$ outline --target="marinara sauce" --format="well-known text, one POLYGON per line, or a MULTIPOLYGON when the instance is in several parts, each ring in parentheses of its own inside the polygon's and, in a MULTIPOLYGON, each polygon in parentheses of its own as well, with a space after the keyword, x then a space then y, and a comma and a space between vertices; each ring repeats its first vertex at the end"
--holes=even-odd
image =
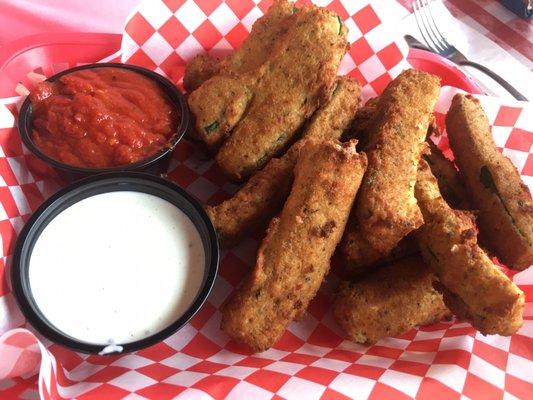
POLYGON ((154 155, 159 150, 168 145, 179 124, 180 115, 158 84, 147 77, 127 69, 108 67, 102 67, 77 71, 62 76, 53 82, 41 82, 30 94, 33 111, 33 143, 46 155, 60 162, 77 167, 94 168, 109 168, 133 163, 154 155))

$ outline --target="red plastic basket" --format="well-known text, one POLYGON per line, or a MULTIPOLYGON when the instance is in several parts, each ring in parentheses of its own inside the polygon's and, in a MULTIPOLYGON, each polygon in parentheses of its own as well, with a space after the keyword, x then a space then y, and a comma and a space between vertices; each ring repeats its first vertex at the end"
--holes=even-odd
POLYGON ((28 80, 27 73, 38 69, 45 75, 49 76, 52 72, 85 63, 92 63, 112 54, 119 50, 122 36, 121 34, 96 33, 73 33, 69 34, 58 33, 54 34, 43 34, 28 36, 12 42, 0 48, 0 97, 7 97, 16 96, 15 88, 18 82, 28 87, 32 83, 28 80))

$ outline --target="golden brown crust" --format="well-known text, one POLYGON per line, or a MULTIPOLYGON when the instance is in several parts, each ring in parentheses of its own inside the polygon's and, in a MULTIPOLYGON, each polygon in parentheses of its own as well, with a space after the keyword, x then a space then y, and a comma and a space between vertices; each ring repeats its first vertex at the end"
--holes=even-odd
POLYGON ((279 217, 272 221, 258 252, 256 265, 252 273, 236 291, 224 307, 221 326, 226 333, 236 340, 247 344, 256 351, 265 350, 274 344, 280 337, 289 323, 306 309, 310 300, 314 297, 329 268, 330 258, 343 232, 349 212, 366 166, 366 155, 356 153, 354 141, 342 145, 331 142, 308 141, 302 149, 295 170, 295 180, 289 197, 279 217))
POLYGON ((434 323, 451 314, 444 304, 442 296, 438 291, 434 289, 433 284, 437 279, 435 275, 423 262, 419 256, 413 256, 396 261, 389 265, 382 267, 370 275, 354 283, 342 282, 333 307, 334 318, 347 334, 350 339, 356 342, 364 344, 372 344, 383 338, 402 334, 417 326, 434 323))
POLYGON ((322 105, 314 114, 307 124, 302 135, 303 139, 330 140, 339 140, 346 129, 350 126, 353 119, 360 104, 361 87, 356 79, 348 76, 342 76, 337 78, 333 93, 329 101, 322 105))
POLYGON ((433 109, 439 94, 439 79, 433 75, 411 69, 404 72, 391 82, 380 97, 366 148, 369 163, 353 213, 345 235, 343 250, 349 265, 354 267, 372 264, 392 250, 402 238, 422 224, 423 220, 414 195, 417 169, 429 123, 432 118, 433 109))
POLYGON ((305 128, 302 139, 294 145, 283 157, 271 159, 263 169, 255 173, 243 187, 231 198, 216 206, 207 208, 208 213, 218 233, 222 243, 226 245, 231 245, 237 242, 246 234, 252 230, 263 225, 278 213, 290 191, 290 187, 293 179, 293 170, 299 150, 305 139, 335 140, 340 138, 343 132, 348 126, 360 102, 360 87, 355 79, 347 77, 340 77, 333 95, 329 102, 318 110, 305 128))
POLYGON ((292 15, 296 9, 294 4, 286 0, 275 0, 266 13, 255 22, 250 33, 243 43, 241 47, 232 54, 219 61, 206 54, 200 55, 194 58, 187 64, 184 77, 184 87, 189 92, 195 90, 212 77, 219 74, 237 75, 249 72, 258 68, 270 57, 272 49, 281 36, 286 33, 289 24, 288 17, 292 15))
POLYGON ((293 171, 298 153, 298 148, 294 146, 283 157, 273 159, 261 170, 254 174, 236 194, 218 205, 205 208, 216 229, 222 244, 228 246, 235 244, 246 234, 263 225, 279 212, 289 193, 293 179, 293 171))
POLYGON ((467 196, 464 189, 464 186, 460 180, 458 172, 453 162, 446 158, 437 146, 429 138, 427 141, 429 149, 428 153, 423 155, 424 160, 428 163, 432 172, 436 178, 439 186, 440 191, 443 197, 448 203, 452 207, 456 209, 470 209, 470 207, 467 196))
POLYGON ((453 99, 450 109, 446 117, 446 125, 451 147, 474 207, 479 210, 479 222, 482 238, 502 262, 515 269, 522 270, 533 264, 533 202, 527 186, 522 183, 518 172, 510 160, 499 152, 492 137, 488 120, 478 100, 468 95, 457 94, 453 99))
POLYGON ((300 9, 291 1, 283 0, 275 0, 269 8, 264 16, 258 19, 253 25, 251 32, 236 52, 221 61, 221 68, 224 73, 240 74, 255 70, 264 64, 271 56, 277 44, 284 36, 294 20, 292 16, 300 9))
POLYGON ((191 111, 195 118, 196 133, 207 145, 210 149, 215 150, 227 137, 236 124, 240 121, 246 111, 253 94, 252 88, 252 83, 256 77, 252 76, 244 76, 238 77, 226 75, 218 75, 206 81, 199 89, 192 92, 187 100, 191 111))
POLYGON ((293 138, 298 129, 317 108, 328 101, 331 96, 339 64, 347 49, 346 29, 334 13, 322 8, 311 6, 299 9, 294 15, 294 19, 287 32, 272 50, 272 57, 261 67, 262 73, 253 90, 254 95, 245 115, 229 137, 223 144, 216 157, 217 163, 228 176, 236 180, 241 180, 259 170, 272 158, 284 150, 293 138))
MULTIPOLYGON (((429 124, 426 143, 427 142, 430 150, 422 155, 427 162, 438 181, 439 187, 444 198, 453 208, 466 209, 470 208, 463 184, 460 180, 458 172, 453 162, 447 159, 440 150, 429 137, 430 135, 440 136, 440 132, 434 121, 429 124)), ((357 112, 350 127, 344 136, 346 138, 355 138, 359 140, 358 147, 364 149, 365 145, 368 140, 371 124, 375 119, 379 97, 375 97, 368 100, 366 104, 361 108, 357 112)))
POLYGON ((268 69, 264 66, 272 55, 275 46, 279 47, 278 42, 284 42, 287 30, 296 20, 294 4, 286 0, 280 0, 274 2, 265 15, 256 21, 250 34, 236 52, 217 63, 208 56, 201 56, 192 60, 186 71, 184 82, 197 84, 203 82, 191 94, 188 101, 191 111, 195 118, 196 133, 208 146, 212 150, 216 150, 229 135, 231 131, 243 117, 254 94, 254 89, 260 79, 268 69))
POLYGON ((184 87, 189 93, 195 90, 199 87, 206 81, 220 72, 220 65, 218 60, 206 54, 199 54, 187 63, 183 80, 184 87))
POLYGON ((489 258, 477 244, 477 233, 472 215, 467 212, 451 209, 441 196, 436 180, 426 162, 421 160, 416 188, 416 195, 426 223, 415 233, 424 259, 437 275, 444 289, 444 301, 451 311, 459 317, 468 321, 483 334, 491 334, 510 335, 516 332, 522 324, 522 316, 524 304, 524 294, 489 258))
POLYGON ((345 273, 351 276, 354 276, 366 270, 377 263, 378 263, 381 258, 385 257, 387 253, 383 253, 370 246, 363 235, 356 220, 355 216, 351 216, 343 238, 341 251, 345 264, 345 273))

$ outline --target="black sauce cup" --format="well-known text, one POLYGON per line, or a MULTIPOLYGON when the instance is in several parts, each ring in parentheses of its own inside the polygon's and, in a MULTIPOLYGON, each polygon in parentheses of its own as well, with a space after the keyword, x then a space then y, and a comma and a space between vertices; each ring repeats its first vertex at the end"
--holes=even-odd
POLYGON ((29 96, 23 102, 18 119, 18 129, 23 143, 34 155, 47 164, 57 169, 63 177, 70 181, 96 174, 118 171, 138 171, 157 174, 165 171, 174 149, 187 131, 189 124, 190 114, 185 96, 179 90, 170 80, 155 72, 139 66, 119 63, 95 63, 76 67, 60 72, 46 80, 52 82, 65 75, 81 70, 100 68, 118 68, 132 71, 147 77, 157 83, 179 112, 180 122, 178 127, 166 146, 151 156, 137 162, 110 168, 90 168, 78 167, 63 163, 44 154, 32 141, 33 127, 32 106, 29 96))
MULTIPOLYGON (((11 275, 12 289, 17 302, 26 318, 38 332, 51 341, 79 352, 97 354, 114 354, 136 351, 153 345, 167 338, 184 326, 199 310, 207 298, 213 286, 217 274, 219 259, 219 249, 215 229, 199 201, 175 184, 154 175, 136 172, 112 172, 85 178, 74 183, 58 192, 42 204, 25 225, 20 234, 16 243, 12 263, 11 275), (33 249, 39 237, 48 224, 63 211, 72 205, 86 198, 103 193, 117 191, 133 191, 147 193, 161 198, 171 203, 186 214, 198 230, 204 250, 205 260, 203 280, 195 299, 182 315, 177 315, 175 320, 167 327, 141 340, 123 344, 116 343, 122 347, 119 351, 104 352, 108 345, 88 343, 67 335, 50 323, 41 311, 32 294, 29 276, 29 268, 33 249)), ((83 321, 83 315, 79 315, 79 320, 83 321)))

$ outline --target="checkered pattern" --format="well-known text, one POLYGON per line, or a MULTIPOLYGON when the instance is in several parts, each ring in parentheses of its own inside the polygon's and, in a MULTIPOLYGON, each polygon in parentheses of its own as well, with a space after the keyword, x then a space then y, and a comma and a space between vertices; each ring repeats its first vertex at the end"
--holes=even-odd
MULTIPOLYGON (((254 262, 258 237, 250 237, 234 249, 222 253, 219 277, 208 300, 191 322, 170 338, 152 347, 132 354, 106 357, 78 354, 55 345, 25 329, 13 329, 24 325, 24 318, 14 303, 6 275, 10 249, 18 232, 32 210, 59 187, 59 181, 50 178, 49 171, 24 150, 13 125, 18 111, 14 100, 6 100, 0 107, 0 230, 2 257, 0 268, 0 332, 7 332, 0 339, 0 380, 0 399, 18 398, 85 399, 266 399, 297 398, 308 399, 395 398, 447 399, 528 398, 533 387, 533 270, 514 274, 513 279, 526 293, 525 323, 519 333, 509 338, 479 335, 469 324, 455 321, 415 329, 399 337, 385 339, 368 348, 343 340, 343 334, 333 321, 330 311, 331 295, 338 282, 332 274, 311 305, 303 321, 291 324, 281 340, 270 350, 257 355, 231 341, 219 329, 221 305, 254 262), (38 379, 32 377, 38 369, 38 379)), ((214 52, 227 50, 239 44, 253 22, 270 4, 263 2, 229 0, 225 2, 165 0, 142 5, 127 23, 123 46, 123 60, 142 64, 180 81, 185 63, 193 54, 205 48, 214 52)), ((349 26, 352 49, 343 62, 343 72, 352 74, 364 83, 367 97, 378 91, 403 68, 405 51, 384 34, 387 24, 408 11, 388 1, 374 2, 333 1, 329 4, 349 26)), ((481 97, 498 144, 517 166, 528 186, 533 187, 533 106, 527 103, 501 104, 498 99, 481 97)), ((209 157, 189 142, 184 141, 177 147, 167 176, 206 203, 217 203, 235 191, 236 187, 226 181, 209 157)), ((455 89, 444 88, 435 113, 442 128, 444 115, 455 89)), ((449 152, 445 135, 438 146, 449 152)))

